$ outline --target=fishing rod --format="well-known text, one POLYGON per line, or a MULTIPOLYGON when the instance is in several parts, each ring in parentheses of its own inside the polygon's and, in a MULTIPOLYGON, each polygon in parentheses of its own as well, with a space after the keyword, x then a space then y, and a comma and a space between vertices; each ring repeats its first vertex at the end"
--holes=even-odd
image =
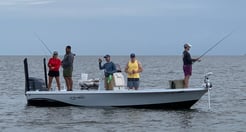
POLYGON ((51 50, 50 50, 43 40, 39 37, 37 33, 34 33, 34 34, 37 38, 43 45, 49 52, 51 54, 52 54, 51 50))
POLYGON ((225 36, 216 43, 206 51, 200 56, 197 58, 199 59, 206 55, 207 53, 213 49, 223 41, 230 36, 231 36, 231 35, 233 31, 231 32, 225 36))
MULTIPOLYGON (((47 71, 46 62, 46 58, 44 58, 43 61, 44 68, 44 72, 45 82, 46 88, 48 88, 48 84, 47 75, 47 71)), ((34 33, 34 34, 37 38, 49 52, 52 56, 52 52, 51 51, 45 43, 39 36, 37 33, 34 33)))

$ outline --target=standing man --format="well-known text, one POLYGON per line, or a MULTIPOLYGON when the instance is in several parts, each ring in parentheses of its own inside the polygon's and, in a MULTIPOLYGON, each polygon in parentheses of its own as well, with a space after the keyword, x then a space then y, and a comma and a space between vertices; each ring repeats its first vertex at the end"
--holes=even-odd
POLYGON ((49 70, 48 77, 49 75, 48 90, 50 91, 52 83, 53 78, 55 77, 58 89, 60 92, 60 85, 59 70, 61 65, 61 61, 58 57, 58 53, 59 52, 55 51, 54 50, 52 58, 49 59, 48 64, 49 70))
POLYGON ((192 63, 196 61, 200 61, 200 59, 199 58, 193 59, 192 59, 190 54, 189 51, 191 47, 191 45, 187 43, 185 44, 184 44, 183 59, 183 67, 184 77, 185 75, 184 80, 184 88, 188 88, 189 86, 189 79, 192 74, 192 63))
POLYGON ((73 68, 74 54, 72 54, 71 50, 71 46, 66 46, 66 50, 65 48, 66 54, 64 56, 63 60, 62 60, 63 74, 65 81, 67 89, 67 91, 72 91, 73 83, 72 76, 73 68))
POLYGON ((107 91, 108 90, 113 90, 114 85, 114 81, 113 74, 114 73, 117 71, 116 68, 115 64, 110 60, 110 55, 106 54, 108 55, 105 55, 104 57, 106 61, 107 62, 103 65, 100 63, 102 63, 102 59, 99 58, 98 60, 99 62, 99 68, 100 70, 104 69, 104 73, 105 77, 104 81, 104 85, 107 91))
POLYGON ((129 89, 133 89, 137 90, 139 88, 140 80, 140 74, 143 70, 142 65, 140 62, 140 61, 137 60, 135 54, 133 53, 131 54, 130 55, 130 60, 126 65, 125 71, 128 75, 127 82, 127 86, 129 89))

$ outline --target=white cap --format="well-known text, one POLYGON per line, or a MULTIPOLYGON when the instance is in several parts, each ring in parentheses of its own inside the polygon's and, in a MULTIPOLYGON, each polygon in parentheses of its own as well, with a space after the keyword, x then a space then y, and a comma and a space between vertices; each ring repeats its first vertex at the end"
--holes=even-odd
POLYGON ((185 45, 184 43, 184 48, 188 47, 192 47, 192 45, 188 43, 186 43, 185 45))

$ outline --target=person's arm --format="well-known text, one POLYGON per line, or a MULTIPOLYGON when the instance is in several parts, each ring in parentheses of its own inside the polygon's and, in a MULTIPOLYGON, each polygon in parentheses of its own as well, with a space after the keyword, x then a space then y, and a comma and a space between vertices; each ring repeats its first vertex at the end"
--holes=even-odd
POLYGON ((100 70, 104 69, 104 65, 102 66, 101 62, 102 64, 102 59, 99 58, 98 60, 99 64, 99 70, 100 70))
POLYGON ((196 61, 200 62, 201 61, 200 58, 194 58, 196 59, 192 58, 192 62, 196 62, 196 61))
POLYGON ((143 68, 141 62, 138 61, 138 71, 137 72, 139 73, 143 71, 143 68))
POLYGON ((99 64, 99 68, 100 70, 104 69, 104 64, 103 67, 100 61, 99 64))
POLYGON ((128 71, 128 62, 125 67, 125 71, 128 75, 129 72, 128 71))
POLYGON ((52 63, 52 59, 49 59, 48 64, 49 69, 52 70, 54 69, 54 66, 50 63, 52 63))
POLYGON ((48 64, 49 69, 52 65, 51 64, 51 59, 49 59, 48 64))

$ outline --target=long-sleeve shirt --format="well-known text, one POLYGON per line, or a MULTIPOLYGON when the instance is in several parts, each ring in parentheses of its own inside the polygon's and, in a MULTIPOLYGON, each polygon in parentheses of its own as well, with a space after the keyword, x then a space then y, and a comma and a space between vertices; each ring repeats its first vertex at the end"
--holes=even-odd
POLYGON ((62 67, 64 68, 73 67, 74 54, 70 53, 66 54, 65 54, 63 59, 62 62, 62 67))
POLYGON ((199 58, 195 59, 191 58, 191 56, 189 52, 185 50, 183 53, 183 61, 184 65, 191 65, 194 63, 192 62, 199 61, 199 58))
POLYGON ((116 68, 115 64, 112 62, 108 62, 103 65, 102 66, 101 62, 99 62, 99 68, 100 70, 104 69, 104 71, 105 77, 109 77, 107 76, 111 75, 117 71, 116 68))
POLYGON ((188 51, 184 51, 183 54, 183 65, 192 65, 192 61, 193 61, 189 52, 188 51))

